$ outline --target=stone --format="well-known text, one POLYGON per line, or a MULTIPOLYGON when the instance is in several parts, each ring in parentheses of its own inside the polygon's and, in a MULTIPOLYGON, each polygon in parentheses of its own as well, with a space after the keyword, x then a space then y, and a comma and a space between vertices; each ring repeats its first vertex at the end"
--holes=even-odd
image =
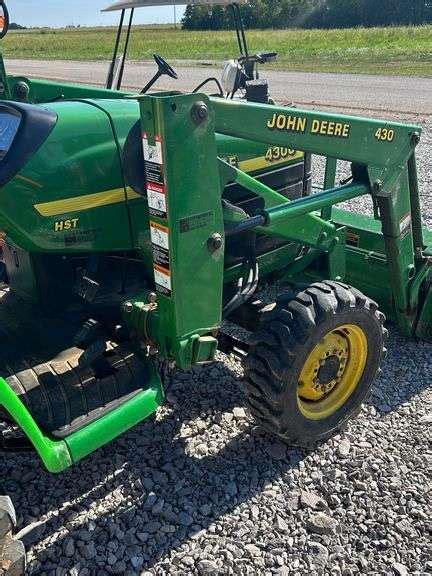
POLYGON ((278 576, 292 576, 292 573, 289 567, 285 565, 282 565, 276 569, 275 574, 278 576))
POLYGON ((206 516, 210 515, 211 511, 211 506, 207 504, 205 504, 201 506, 199 510, 202 515, 206 516))
POLYGON ((339 443, 337 450, 337 454, 342 458, 346 458, 350 453, 351 449, 351 445, 349 441, 345 439, 339 443))
POLYGON ((22 541, 24 545, 27 549, 42 539, 44 533, 46 528, 46 521, 40 521, 38 522, 34 522, 30 524, 17 533, 15 536, 16 539, 22 541))
POLYGON ((219 573, 219 569, 215 562, 205 559, 204 560, 200 560, 197 565, 197 569, 199 573, 199 574, 208 575, 218 574, 219 573))
POLYGON ((93 542, 91 542, 85 546, 84 547, 82 553, 86 560, 91 560, 95 558, 97 554, 97 552, 95 546, 93 542))
POLYGON ((131 558, 131 563, 134 568, 137 569, 143 566, 144 562, 144 561, 143 557, 139 556, 135 556, 131 558))
POLYGON ((245 546, 245 550, 246 550, 254 557, 259 556, 261 555, 261 551, 260 548, 259 548, 253 544, 248 544, 246 545, 245 546))
POLYGON ((74 556, 75 552, 75 543, 73 539, 74 538, 69 537, 64 541, 63 548, 63 554, 68 558, 70 558, 74 556))
POLYGON ((151 510, 156 503, 157 501, 157 497, 155 493, 154 492, 150 492, 148 495, 146 500, 144 504, 144 509, 147 510, 151 510))
POLYGON ((432 412, 429 413, 420 418, 420 423, 423 424, 432 424, 432 412))
POLYGON ((239 420, 246 419, 247 417, 247 415, 246 410, 242 407, 235 407, 233 410, 233 414, 234 418, 239 420))
POLYGON ((153 506, 151 509, 152 513, 152 514, 157 515, 161 514, 162 511, 165 503, 163 499, 159 499, 153 506))
POLYGON ((317 534, 326 535, 330 535, 335 534, 338 526, 338 522, 334 519, 327 515, 322 513, 318 513, 313 515, 308 519, 306 523, 309 530, 317 534))
POLYGON ((10 498, 5 496, 0 496, 0 538, 4 537, 5 535, 9 533, 16 524, 16 518, 14 509, 10 498))
POLYGON ((271 458, 277 461, 285 460, 287 457, 287 449, 286 445, 280 442, 276 441, 272 443, 267 447, 267 452, 271 458))
POLYGON ((311 559, 314 565, 321 568, 325 568, 328 562, 329 558, 329 554, 328 550, 325 546, 318 542, 311 541, 309 544, 309 550, 311 555, 311 559))
POLYGON ((394 563, 392 567, 394 571, 397 576, 408 576, 409 574, 409 572, 405 565, 397 562, 395 563, 394 563))
POLYGON ((178 516, 178 522, 183 526, 188 527, 192 525, 193 523, 193 518, 187 513, 183 511, 184 512, 180 512, 178 516))
MULTIPOLYGON (((112 566, 111 571, 114 574, 124 575, 126 573, 127 567, 125 562, 124 561, 120 561, 118 562, 112 566)), ((80 575, 81 576, 81 572, 80 575)))
POLYGON ((278 515, 276 518, 274 525, 275 525, 276 529, 281 531, 286 532, 289 530, 289 527, 285 520, 280 516, 278 515))
POLYGON ((24 575, 26 572, 26 558, 25 549, 23 543, 20 541, 13 540, 8 538, 2 545, 0 549, 0 575, 9 576, 13 576, 24 575))
POLYGON ((238 494, 238 489, 236 483, 234 482, 228 482, 225 488, 225 491, 229 496, 233 497, 238 494))
POLYGON ((322 510, 327 508, 327 503, 320 496, 316 494, 311 492, 301 491, 300 496, 300 502, 303 507, 315 510, 322 510))

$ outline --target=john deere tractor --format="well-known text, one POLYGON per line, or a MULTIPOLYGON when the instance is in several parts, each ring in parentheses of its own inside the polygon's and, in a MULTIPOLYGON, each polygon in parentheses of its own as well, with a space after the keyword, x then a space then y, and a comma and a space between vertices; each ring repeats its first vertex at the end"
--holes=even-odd
MULTIPOLYGON (((140 95, 111 88, 120 73, 115 54, 105 89, 10 76, 1 64, 0 143, 0 222, 6 277, 0 304, 0 408, 6 431, 2 435, 3 447, 32 446, 50 473, 64 470, 152 415, 164 401, 164 390, 171 371, 213 361, 218 350, 241 354, 245 367, 245 402, 258 424, 287 443, 308 446, 327 439, 356 415, 370 390, 385 353, 385 315, 405 336, 432 338, 432 233, 422 227, 415 154, 422 133, 418 126, 277 106, 269 101, 267 84, 256 77, 256 63, 263 57, 245 55, 229 64, 215 96, 202 93, 148 92, 151 80, 140 95), (335 205, 365 195, 370 196, 374 214, 370 217, 337 209, 335 205), (328 157, 322 189, 311 186, 310 154, 328 157), (282 292, 271 305, 256 297, 262 286, 277 282, 282 292), (336 182, 337 161, 351 162, 351 177, 342 183, 336 182), (226 319, 242 328, 250 337, 241 340, 224 329, 226 319)), ((122 27, 126 10, 161 2, 119 1, 111 8, 120 10, 122 27)), ((157 76, 175 73, 162 57, 157 56, 157 76)))

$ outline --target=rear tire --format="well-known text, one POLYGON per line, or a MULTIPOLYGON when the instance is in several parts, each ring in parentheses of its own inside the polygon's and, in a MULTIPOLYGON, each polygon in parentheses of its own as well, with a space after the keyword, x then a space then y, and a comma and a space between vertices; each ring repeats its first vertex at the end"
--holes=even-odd
POLYGON ((387 333, 383 325, 386 317, 378 310, 377 304, 352 287, 336 282, 327 281, 313 284, 295 295, 283 296, 273 305, 263 309, 261 326, 253 337, 245 368, 247 400, 250 411, 259 424, 291 445, 309 446, 326 439, 346 425, 348 421, 356 416, 369 393, 385 352, 384 343, 387 333))

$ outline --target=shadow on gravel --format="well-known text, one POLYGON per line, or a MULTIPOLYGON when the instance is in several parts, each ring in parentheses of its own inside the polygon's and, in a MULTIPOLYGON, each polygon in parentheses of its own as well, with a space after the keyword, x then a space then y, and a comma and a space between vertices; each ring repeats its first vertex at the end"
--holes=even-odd
MULTIPOLYGON (((41 536, 37 556, 44 568, 35 566, 34 575, 44 570, 48 561, 57 566, 61 556, 65 558, 65 566, 77 566, 76 556, 66 559, 66 550, 72 538, 82 560, 80 566, 90 569, 90 573, 106 573, 107 567, 97 562, 112 562, 114 573, 139 574, 204 530, 208 530, 206 537, 211 539, 213 523, 246 502, 252 506, 254 498, 278 479, 286 481, 285 474, 301 465, 306 453, 286 447, 258 430, 237 408, 243 404, 237 363, 230 361, 195 370, 191 373, 178 375, 169 393, 170 404, 155 421, 146 422, 115 442, 60 476, 52 476, 43 471, 34 454, 17 455, 17 463, 4 485, 14 498, 21 515, 40 517, 53 511, 41 536), (121 558, 138 558, 142 565, 133 568, 129 560, 123 566, 121 558), (97 558, 90 541, 105 551, 97 558)), ((430 363, 431 345, 412 342, 393 334, 389 343, 389 354, 382 376, 377 380, 370 402, 379 414, 391 411, 428 386, 427 368, 430 363), (401 350, 405 359, 401 364, 401 350)), ((8 465, 7 455, 0 455, 0 468, 8 465)), ((238 544, 242 543, 242 527, 239 519, 238 544)), ((213 532, 215 537, 222 538, 224 533, 213 532)))

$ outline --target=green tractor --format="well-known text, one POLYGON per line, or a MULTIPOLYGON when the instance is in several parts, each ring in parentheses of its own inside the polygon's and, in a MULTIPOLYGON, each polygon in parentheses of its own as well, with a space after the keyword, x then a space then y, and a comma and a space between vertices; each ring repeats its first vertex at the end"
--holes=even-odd
POLYGON ((161 74, 176 74, 161 56, 156 57, 158 72, 139 95, 120 90, 126 55, 117 59, 126 10, 131 9, 126 44, 130 35, 134 8, 162 3, 136 0, 116 2, 111 8, 121 11, 119 31, 105 89, 7 75, 1 60, 0 145, 0 222, 5 278, 0 299, 0 415, 6 424, 0 442, 5 449, 30 444, 50 472, 59 473, 152 415, 164 401, 166 384, 173 369, 190 370, 193 365, 214 361, 217 350, 241 354, 245 365, 245 402, 257 423, 287 443, 307 447, 330 437, 356 415, 371 388, 385 353, 384 313, 407 337, 432 338, 432 233, 422 227, 415 154, 422 133, 418 126, 277 106, 269 99, 267 83, 257 77, 257 65, 276 55, 249 55, 237 3, 233 4, 241 57, 227 65, 222 82, 208 79, 217 86, 217 95, 202 94, 203 84, 189 94, 170 92, 147 93, 161 74), (335 208, 337 204, 365 195, 371 198, 374 215, 369 217, 335 208), (311 188, 311 154, 328 157, 322 189, 311 188), (261 286, 277 283, 285 288, 271 305, 257 298, 261 286), (351 177, 343 183, 336 182, 337 161, 351 161, 351 177), (226 329, 226 320, 249 335, 243 341, 226 329))

